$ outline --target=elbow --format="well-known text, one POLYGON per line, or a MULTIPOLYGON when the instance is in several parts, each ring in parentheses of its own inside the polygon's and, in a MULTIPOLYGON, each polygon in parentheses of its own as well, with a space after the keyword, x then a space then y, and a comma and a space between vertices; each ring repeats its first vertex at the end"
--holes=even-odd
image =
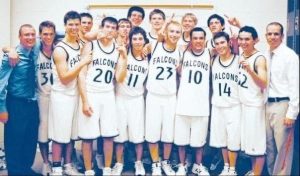
POLYGON ((66 86, 72 81, 66 77, 60 77, 60 82, 65 86, 66 86))

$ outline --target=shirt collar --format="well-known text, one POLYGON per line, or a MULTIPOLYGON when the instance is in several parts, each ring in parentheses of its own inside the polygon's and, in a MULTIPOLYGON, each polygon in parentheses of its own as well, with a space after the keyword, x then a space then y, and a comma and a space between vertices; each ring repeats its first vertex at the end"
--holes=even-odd
POLYGON ((272 51, 276 56, 280 51, 283 46, 283 44, 282 42, 279 46, 272 51))

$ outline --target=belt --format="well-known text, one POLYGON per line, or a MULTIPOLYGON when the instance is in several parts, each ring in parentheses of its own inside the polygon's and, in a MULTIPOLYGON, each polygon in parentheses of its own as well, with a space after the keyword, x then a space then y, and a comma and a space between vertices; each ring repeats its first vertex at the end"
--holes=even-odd
POLYGON ((272 103, 273 102, 279 102, 287 100, 288 102, 290 100, 289 97, 269 97, 268 100, 268 102, 272 103))

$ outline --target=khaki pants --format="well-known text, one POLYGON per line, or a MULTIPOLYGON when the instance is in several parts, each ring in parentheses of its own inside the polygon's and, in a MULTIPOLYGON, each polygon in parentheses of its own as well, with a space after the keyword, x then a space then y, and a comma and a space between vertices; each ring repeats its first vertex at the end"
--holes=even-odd
POLYGON ((267 103, 266 110, 266 119, 267 141, 267 165, 268 171, 270 175, 291 175, 291 170, 293 158, 294 136, 294 128, 287 128, 284 124, 284 120, 288 107, 288 101, 283 101, 281 102, 267 103))

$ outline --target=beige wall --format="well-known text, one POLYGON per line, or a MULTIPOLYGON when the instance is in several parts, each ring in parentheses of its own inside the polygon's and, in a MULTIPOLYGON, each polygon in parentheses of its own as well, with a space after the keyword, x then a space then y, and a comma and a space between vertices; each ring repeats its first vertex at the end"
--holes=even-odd
MULTIPOLYGON (((172 4, 191 4, 208 3, 214 5, 213 10, 197 9, 164 9, 167 16, 170 16, 174 11, 176 14, 176 18, 179 19, 185 12, 192 12, 197 14, 199 21, 198 25, 206 28, 206 21, 208 16, 213 13, 217 13, 221 15, 226 14, 230 16, 236 16, 245 24, 254 26, 258 31, 261 41, 257 46, 260 50, 265 50, 266 46, 264 35, 266 24, 272 21, 280 21, 285 27, 287 23, 287 0, 279 0, 274 3, 274 0, 254 0, 250 1, 232 0, 176 0, 153 0, 150 2, 158 4, 162 2, 172 4)), ((30 23, 37 27, 40 22, 44 20, 52 20, 57 26, 59 30, 63 31, 63 15, 70 10, 75 10, 79 12, 88 11, 87 6, 91 3, 104 2, 99 0, 77 0, 72 2, 65 0, 54 0, 50 1, 46 0, 11 0, 11 24, 12 28, 11 33, 11 40, 13 44, 16 44, 18 27, 24 23, 30 23)), ((94 9, 90 12, 94 15, 95 19, 103 14, 114 16, 118 18, 126 16, 127 9, 94 9)), ((111 0, 110 3, 124 3, 124 0, 111 0)), ((126 3, 134 5, 137 0, 127 0, 126 3)), ((146 22, 149 14, 150 9, 146 9, 146 22)), ((149 0, 139 0, 140 3, 149 3, 149 0)), ((147 26, 147 22, 142 26, 147 26)))

